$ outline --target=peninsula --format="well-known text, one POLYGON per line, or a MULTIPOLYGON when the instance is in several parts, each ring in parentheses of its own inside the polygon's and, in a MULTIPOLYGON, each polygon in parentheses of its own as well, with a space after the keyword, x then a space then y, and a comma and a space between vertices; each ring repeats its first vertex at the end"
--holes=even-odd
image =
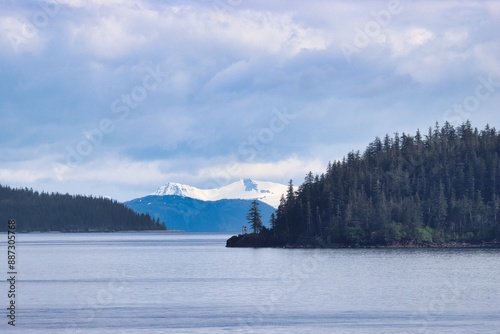
POLYGON ((304 183, 295 192, 291 180, 287 193, 281 199, 280 205, 271 219, 271 229, 264 228, 258 233, 236 236, 228 240, 227 247, 454 247, 477 246, 497 247, 500 240, 500 133, 488 126, 480 131, 468 122, 456 127, 446 123, 441 127, 437 124, 424 135, 417 131, 415 135, 395 133, 393 137, 386 135, 383 139, 377 138, 362 153, 352 151, 340 161, 329 163, 326 172, 320 175, 307 174, 304 183))

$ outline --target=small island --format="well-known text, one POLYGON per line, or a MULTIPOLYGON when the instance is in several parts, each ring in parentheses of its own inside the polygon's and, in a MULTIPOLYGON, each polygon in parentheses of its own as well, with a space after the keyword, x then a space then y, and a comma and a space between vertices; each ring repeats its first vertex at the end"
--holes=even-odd
POLYGON ((303 184, 295 191, 291 180, 286 195, 282 196, 279 207, 271 217, 270 228, 253 226, 255 214, 250 214, 256 208, 251 208, 248 219, 255 233, 236 235, 227 241, 226 247, 311 247, 315 248, 370 247, 500 247, 500 133, 487 125, 481 132, 468 122, 456 127, 446 122, 442 128, 437 124, 423 136, 418 129, 415 135, 395 133, 393 137, 386 135, 383 139, 377 138, 362 152, 351 152, 340 161, 329 163, 326 172, 320 175, 308 173, 303 184))

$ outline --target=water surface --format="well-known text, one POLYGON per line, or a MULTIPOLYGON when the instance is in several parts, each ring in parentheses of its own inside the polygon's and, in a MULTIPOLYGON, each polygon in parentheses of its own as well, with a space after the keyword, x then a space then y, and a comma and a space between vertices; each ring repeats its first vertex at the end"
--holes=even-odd
MULTIPOLYGON (((7 325, 6 310, 0 324, 0 332, 32 333, 315 333, 500 333, 500 250, 472 249, 347 249, 331 250, 297 249, 244 249, 224 248, 225 241, 231 235, 151 232, 153 233, 18 234, 18 291, 16 328, 7 325)), ((0 234, 1 248, 1 275, 6 276, 6 234, 0 234)), ((7 307, 7 283, 3 279, 0 285, 0 300, 3 310, 7 307)))

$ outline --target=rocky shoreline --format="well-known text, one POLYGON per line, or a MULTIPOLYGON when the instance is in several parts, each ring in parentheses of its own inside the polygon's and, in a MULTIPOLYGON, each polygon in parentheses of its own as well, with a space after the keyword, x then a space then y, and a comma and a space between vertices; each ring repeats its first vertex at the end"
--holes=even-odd
POLYGON ((318 238, 300 238, 296 240, 288 240, 280 238, 276 238, 271 236, 264 236, 256 234, 240 234, 229 238, 226 242, 226 247, 233 248, 320 248, 332 249, 349 248, 500 248, 500 241, 478 243, 454 242, 423 242, 417 243, 413 242, 405 243, 380 244, 372 245, 347 245, 327 243, 318 238))

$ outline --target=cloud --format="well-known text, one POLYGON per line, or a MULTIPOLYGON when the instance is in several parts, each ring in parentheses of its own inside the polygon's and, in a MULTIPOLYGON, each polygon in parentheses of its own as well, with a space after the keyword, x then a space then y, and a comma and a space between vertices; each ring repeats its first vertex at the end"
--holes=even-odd
POLYGON ((326 166, 321 160, 305 161, 295 156, 291 156, 284 160, 271 162, 249 162, 229 161, 224 164, 213 165, 207 168, 202 169, 197 172, 199 178, 206 180, 207 187, 219 187, 224 185, 233 180, 244 178, 251 174, 254 179, 263 180, 275 180, 283 183, 287 183, 289 179, 295 179, 296 184, 301 184, 306 173, 312 170, 317 171, 325 168, 326 166))
POLYGON ((401 33, 394 31, 390 35, 391 47, 393 56, 397 58, 405 56, 416 49, 424 45, 434 38, 434 33, 424 28, 411 28, 401 33))
MULTIPOLYGON (((233 178, 249 177, 273 180, 301 179, 309 170, 321 174, 329 160, 340 158, 351 149, 362 149, 375 137, 398 131, 414 132, 447 118, 447 110, 474 92, 478 77, 492 75, 500 81, 499 48, 500 8, 496 2, 455 1, 416 2, 400 1, 401 11, 347 61, 341 49, 342 43, 352 43, 358 31, 377 23, 376 15, 389 9, 387 1, 246 1, 239 2, 123 0, 103 1, 59 0, 55 2, 3 2, 0 6, 0 137, 0 183, 33 186, 41 189, 109 195, 122 199, 151 191, 164 182, 177 181, 202 187, 212 181, 210 174, 222 177, 225 166, 234 164, 239 170, 233 178), (280 131, 272 131, 276 110, 286 110, 295 117, 280 131), (69 151, 84 152, 77 162, 67 166, 69 151), (163 78, 152 89, 151 68, 163 78), (112 124, 109 131, 102 131, 102 122, 112 124), (11 36, 18 36, 20 42, 14 44, 11 36)), ((500 119, 494 108, 500 94, 496 92, 470 116, 471 120, 498 126, 500 119)))

